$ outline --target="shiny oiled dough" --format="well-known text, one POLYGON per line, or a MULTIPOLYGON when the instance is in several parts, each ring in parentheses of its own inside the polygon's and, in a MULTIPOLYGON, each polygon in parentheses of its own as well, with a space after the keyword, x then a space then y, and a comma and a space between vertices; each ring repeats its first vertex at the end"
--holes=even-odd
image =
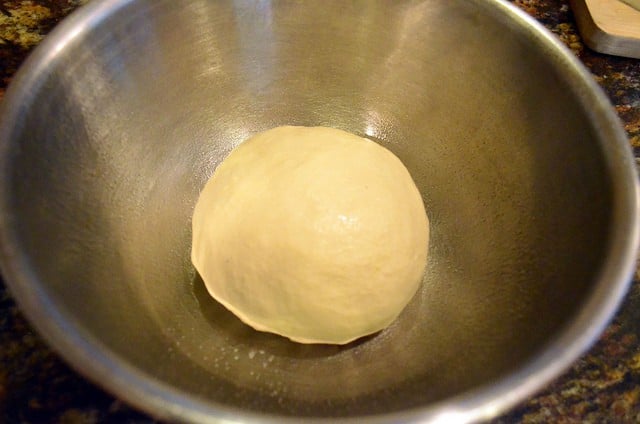
POLYGON ((238 146, 217 169, 200 194, 193 216, 192 260, 210 294, 247 324, 258 330, 276 333, 298 342, 343 344, 385 328, 397 317, 418 289, 425 268, 429 234, 428 221, 421 196, 406 168, 396 156, 375 142, 333 128, 288 126, 275 128, 256 135, 238 146))

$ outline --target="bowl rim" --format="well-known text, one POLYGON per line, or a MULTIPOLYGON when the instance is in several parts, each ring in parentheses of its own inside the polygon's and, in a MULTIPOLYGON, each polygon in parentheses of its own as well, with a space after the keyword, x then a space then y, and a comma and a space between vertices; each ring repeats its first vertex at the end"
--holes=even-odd
MULTIPOLYGON (((573 320, 533 358, 516 371, 499 379, 442 401, 423 407, 385 414, 347 418, 343 421, 356 422, 365 418, 371 422, 424 421, 441 423, 458 422, 475 422, 495 417, 537 392, 569 368, 576 359, 590 348, 611 320, 630 286, 640 240, 640 191, 633 157, 626 134, 605 93, 574 54, 554 35, 533 18, 506 0, 460 0, 476 4, 518 27, 565 72, 568 83, 589 116, 602 144, 613 186, 612 225, 607 255, 592 292, 573 320)), ((19 250, 19 239, 12 224, 15 219, 10 209, 9 190, 6 184, 10 159, 8 153, 15 126, 26 107, 25 97, 34 96, 42 74, 56 59, 57 55, 77 38, 102 22, 114 12, 133 4, 137 0, 94 0, 75 11, 55 28, 25 61, 16 74, 0 107, 0 266, 7 286, 25 315, 47 342, 71 367, 115 396, 156 417, 183 421, 209 423, 225 421, 296 422, 295 418, 247 411, 204 400, 180 391, 148 374, 141 372, 114 353, 98 339, 82 328, 71 314, 56 307, 42 289, 39 277, 29 266, 29 258, 19 250)), ((310 422, 328 422, 321 418, 304 418, 310 422)))

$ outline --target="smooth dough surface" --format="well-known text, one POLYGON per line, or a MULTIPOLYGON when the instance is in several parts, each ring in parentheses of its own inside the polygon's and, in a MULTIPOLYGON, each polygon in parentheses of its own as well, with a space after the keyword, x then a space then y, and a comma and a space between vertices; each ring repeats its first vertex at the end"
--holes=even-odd
POLYGON ((297 342, 343 344, 385 328, 398 316, 420 286, 426 262, 429 232, 428 221, 421 196, 406 168, 396 156, 375 142, 331 127, 277 127, 258 134, 239 145, 217 169, 200 194, 193 215, 192 261, 211 295, 247 324, 258 330, 279 334, 297 342))

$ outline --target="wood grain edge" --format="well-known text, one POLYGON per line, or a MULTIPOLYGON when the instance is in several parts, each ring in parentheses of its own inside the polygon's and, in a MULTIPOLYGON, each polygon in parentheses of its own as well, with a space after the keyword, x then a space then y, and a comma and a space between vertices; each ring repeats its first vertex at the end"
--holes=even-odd
POLYGON ((574 13, 578 28, 583 39, 586 45, 597 52, 622 56, 640 59, 640 39, 629 37, 623 34, 612 33, 607 29, 600 26, 594 18, 586 0, 570 0, 570 4, 574 13))

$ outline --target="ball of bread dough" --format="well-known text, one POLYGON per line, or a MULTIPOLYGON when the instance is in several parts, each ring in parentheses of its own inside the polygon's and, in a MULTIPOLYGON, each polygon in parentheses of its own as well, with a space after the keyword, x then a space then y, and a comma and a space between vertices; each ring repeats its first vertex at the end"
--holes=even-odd
POLYGON ((406 168, 396 156, 375 142, 333 128, 288 126, 275 128, 258 134, 239 145, 217 169, 200 194, 193 216, 192 260, 211 295, 247 324, 258 330, 276 333, 298 342, 343 344, 385 328, 398 316, 420 286, 426 262, 429 230, 428 221, 420 194, 406 168))

